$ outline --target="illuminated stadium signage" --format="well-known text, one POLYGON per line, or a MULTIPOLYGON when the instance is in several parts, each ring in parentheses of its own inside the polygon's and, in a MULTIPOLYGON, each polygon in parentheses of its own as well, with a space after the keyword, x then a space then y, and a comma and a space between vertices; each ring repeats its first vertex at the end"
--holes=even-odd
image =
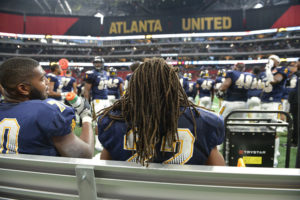
POLYGON ((228 30, 232 28, 232 21, 231 17, 225 16, 221 17, 208 17, 188 18, 182 18, 182 30, 185 31, 205 31, 203 30, 209 31, 213 30, 215 31, 224 30, 228 30))
MULTIPOLYGON (((191 65, 189 64, 196 65, 233 65, 237 63, 254 64, 266 64, 268 61, 268 59, 262 59, 260 60, 229 60, 209 61, 176 61, 178 60, 167 61, 168 64, 175 65, 191 65)), ((113 63, 106 63, 104 64, 105 66, 114 67, 130 66, 133 62, 115 62, 113 63)), ((88 63, 80 62, 71 62, 70 61, 69 66, 77 67, 75 66, 82 67, 91 67, 94 65, 90 62, 88 63)), ((280 59, 282 60, 280 61, 295 62, 299 59, 295 57, 293 58, 280 59)), ((40 65, 45 66, 49 66, 50 64, 50 62, 40 62, 40 65)))
POLYGON ((133 20, 128 23, 129 22, 123 21, 111 22, 109 30, 109 34, 124 34, 143 33, 160 33, 163 31, 162 28, 161 21, 158 19, 151 19, 149 20, 133 20))
MULTIPOLYGON (((167 26, 165 22, 160 19, 149 19, 145 20, 138 20, 116 21, 111 21, 109 28, 109 35, 124 34, 148 33, 163 33, 167 26)), ((183 32, 188 31, 213 31, 230 30, 232 27, 232 18, 228 16, 217 16, 213 17, 203 17, 185 18, 181 18, 181 28, 183 32)))

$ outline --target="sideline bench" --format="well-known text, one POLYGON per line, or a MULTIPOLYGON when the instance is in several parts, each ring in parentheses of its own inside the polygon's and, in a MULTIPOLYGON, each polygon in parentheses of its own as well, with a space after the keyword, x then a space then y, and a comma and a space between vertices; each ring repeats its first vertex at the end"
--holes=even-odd
POLYGON ((248 168, 226 167, 198 166, 186 166, 170 165, 152 164, 147 168, 134 163, 111 161, 97 161, 93 160, 30 155, 7 155, 0 154, 0 199, 4 198, 40 200, 57 199, 80 199, 84 200, 105 199, 200 199, 210 200, 219 199, 241 200, 260 199, 268 200, 281 199, 279 200, 299 199, 300 195, 300 169, 270 168, 248 168))

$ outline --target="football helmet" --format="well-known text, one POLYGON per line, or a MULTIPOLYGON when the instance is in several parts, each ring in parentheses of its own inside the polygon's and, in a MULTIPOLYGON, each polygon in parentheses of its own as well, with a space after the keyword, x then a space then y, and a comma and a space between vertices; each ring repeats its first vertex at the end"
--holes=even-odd
POLYGON ((203 78, 209 78, 209 71, 207 70, 203 70, 202 72, 201 70, 200 77, 203 78))
POLYGON ((111 67, 110 67, 108 71, 109 71, 110 75, 115 76, 116 76, 117 72, 117 70, 115 68, 111 67))

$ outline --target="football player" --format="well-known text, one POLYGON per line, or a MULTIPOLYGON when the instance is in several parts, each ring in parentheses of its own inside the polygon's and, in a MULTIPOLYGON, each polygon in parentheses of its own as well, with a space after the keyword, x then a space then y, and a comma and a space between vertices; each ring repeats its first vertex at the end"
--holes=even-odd
MULTIPOLYGON (((252 70, 253 79, 252 82, 251 86, 247 93, 247 108, 251 110, 260 110, 261 103, 260 96, 262 91, 261 90, 258 86, 260 81, 259 77, 260 71, 260 67, 256 66, 254 66, 252 70)), ((258 117, 258 115, 256 113, 248 115, 249 117, 254 118, 258 117)))
POLYGON ((117 76, 117 70, 115 68, 111 67, 109 69, 109 73, 110 75, 108 81, 108 99, 110 100, 110 104, 112 104, 123 95, 124 90, 123 89, 123 82, 124 82, 122 78, 117 76))
MULTIPOLYGON (((286 67, 280 66, 280 58, 276 55, 272 55, 268 57, 268 62, 265 68, 265 72, 261 73, 261 86, 262 90, 261 101, 261 110, 282 110, 281 99, 284 93, 284 90, 287 78, 289 74, 289 69, 286 67)), ((279 137, 276 137, 275 141, 274 162, 274 167, 278 166, 278 161, 277 157, 280 155, 279 150, 279 143, 280 145, 279 137)), ((265 114, 264 117, 272 119, 279 120, 277 114, 265 114)))
POLYGON ((196 86, 196 82, 192 81, 192 74, 190 73, 188 73, 188 91, 186 91, 186 93, 188 97, 189 100, 193 102, 195 101, 195 98, 197 94, 196 86))
POLYGON ((82 130, 79 138, 73 132, 75 121, 74 109, 58 101, 47 97, 49 82, 45 75, 44 71, 37 61, 29 58, 16 57, 6 60, 0 67, 0 83, 3 87, 4 101, 0 103, 0 153, 7 154, 31 154, 53 156, 78 157, 85 158, 92 158, 94 151, 94 139, 91 124, 91 113, 88 102, 82 102, 79 107, 75 108, 79 115, 82 119, 83 123, 82 130))
MULTIPOLYGON (((244 73, 245 68, 245 64, 243 63, 236 63, 233 68, 233 70, 227 72, 226 75, 225 80, 220 87, 219 91, 217 92, 217 96, 220 98, 224 98, 224 100, 220 109, 219 114, 223 116, 224 118, 232 111, 238 109, 246 109, 247 93, 248 89, 251 87, 252 79, 252 75, 247 73, 244 73)), ((243 118, 245 114, 241 113, 238 113, 231 115, 231 118, 243 118)))
MULTIPOLYGON (((100 110, 110 105, 107 95, 108 95, 107 83, 108 81, 108 75, 106 71, 104 69, 104 60, 101 56, 96 56, 93 61, 94 69, 86 72, 85 76, 84 97, 88 100, 92 97, 92 104, 93 118, 96 118, 95 117, 100 110)), ((96 140, 95 148, 99 151, 101 151, 102 147, 100 143, 96 140)), ((95 132, 97 138, 98 131, 96 127, 95 132)))
POLYGON ((130 68, 131 73, 127 74, 126 79, 124 85, 124 89, 125 91, 128 87, 129 81, 132 75, 132 74, 135 70, 140 64, 140 62, 135 62, 131 64, 129 68, 130 68))
POLYGON ((224 165, 224 160, 221 154, 217 150, 216 146, 224 141, 224 127, 223 120, 216 115, 208 111, 196 107, 188 98, 179 81, 176 68, 168 65, 163 59, 154 58, 146 60, 137 68, 133 74, 127 91, 124 97, 115 102, 111 107, 104 109, 98 119, 99 139, 104 147, 101 155, 101 159, 106 160, 115 160, 137 162, 146 165, 151 162, 171 164, 224 165))
POLYGON ((208 109, 211 109, 212 104, 214 97, 214 84, 215 84, 214 80, 210 79, 209 72, 208 70, 203 70, 205 71, 201 71, 200 76, 201 78, 197 80, 196 88, 198 89, 199 93, 199 100, 198 105, 202 107, 204 107, 208 109))
POLYGON ((180 83, 183 88, 185 92, 188 91, 189 88, 188 81, 187 73, 184 73, 183 76, 179 70, 178 74, 180 83))
POLYGON ((51 72, 47 74, 47 77, 49 81, 49 97, 60 101, 65 98, 66 93, 62 93, 61 89, 62 87, 61 83, 61 79, 60 75, 62 71, 61 66, 55 63, 51 63, 50 66, 50 68, 51 72))
MULTIPOLYGON (((73 76, 72 78, 72 72, 69 70, 67 70, 65 76, 61 77, 62 93, 67 94, 68 92, 72 92, 77 93, 77 85, 76 80, 73 76)), ((67 105, 70 105, 65 99, 65 102, 63 102, 67 105)), ((65 96, 67 95, 62 95, 65 96)))
MULTIPOLYGON (((215 94, 220 88, 220 87, 225 80, 226 75, 226 71, 225 69, 221 69, 219 70, 218 70, 216 79, 215 80, 215 94)), ((223 100, 222 98, 218 98, 219 102, 219 110, 220 108, 223 100)))

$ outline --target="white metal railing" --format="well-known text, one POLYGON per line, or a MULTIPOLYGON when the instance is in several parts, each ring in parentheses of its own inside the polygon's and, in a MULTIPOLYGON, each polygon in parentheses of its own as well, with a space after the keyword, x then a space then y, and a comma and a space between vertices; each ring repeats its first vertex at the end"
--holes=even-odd
POLYGON ((89 159, 80 159, 30 155, 16 155, 0 154, 0 198, 27 199, 87 199, 91 200, 101 198, 112 199, 218 199, 248 200, 253 199, 279 199, 281 200, 298 199, 300 195, 300 169, 258 168, 245 168, 229 167, 164 165, 160 164, 151 164, 147 167, 141 166, 135 163, 112 161, 100 161, 89 159))

